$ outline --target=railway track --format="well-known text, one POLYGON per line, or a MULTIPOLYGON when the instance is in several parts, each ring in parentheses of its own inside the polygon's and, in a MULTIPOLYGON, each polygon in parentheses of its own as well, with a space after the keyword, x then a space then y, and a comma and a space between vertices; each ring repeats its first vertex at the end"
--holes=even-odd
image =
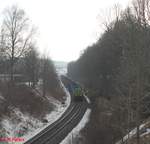
MULTIPOLYGON (((71 103, 67 110, 65 112, 62 116, 62 117, 52 124, 39 133, 31 139, 24 143, 25 144, 59 144, 69 133, 80 121, 84 114, 87 108, 87 104, 88 105, 85 99, 85 98, 80 102, 74 102, 73 99, 73 95, 74 94, 70 93, 71 97, 71 103)), ((62 82, 63 82, 66 87, 68 83, 70 84, 74 83, 74 82, 66 77, 65 76, 62 82)))
POLYGON ((49 126, 34 137, 25 143, 26 144, 59 144, 68 134, 79 122, 83 116, 87 108, 86 103, 85 101, 77 103, 72 103, 67 110, 60 119, 59 119, 51 125, 49 126))

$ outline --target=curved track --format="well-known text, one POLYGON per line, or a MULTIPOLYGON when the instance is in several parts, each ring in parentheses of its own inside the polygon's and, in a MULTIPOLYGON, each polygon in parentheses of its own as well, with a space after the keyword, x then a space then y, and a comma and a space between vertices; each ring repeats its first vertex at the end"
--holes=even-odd
POLYGON ((85 99, 81 102, 74 102, 72 101, 70 105, 66 111, 62 116, 62 117, 52 124, 43 130, 34 137, 26 142, 24 143, 27 144, 59 144, 68 134, 80 121, 84 114, 87 108, 87 103, 85 99))

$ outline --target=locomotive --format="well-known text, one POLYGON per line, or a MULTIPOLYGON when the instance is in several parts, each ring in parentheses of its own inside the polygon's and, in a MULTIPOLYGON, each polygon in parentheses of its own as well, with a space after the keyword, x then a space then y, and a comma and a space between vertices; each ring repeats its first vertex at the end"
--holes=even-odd
POLYGON ((74 101, 82 101, 83 99, 83 97, 84 93, 82 88, 80 84, 74 81, 66 76, 62 75, 61 78, 61 80, 68 91, 73 98, 74 101))

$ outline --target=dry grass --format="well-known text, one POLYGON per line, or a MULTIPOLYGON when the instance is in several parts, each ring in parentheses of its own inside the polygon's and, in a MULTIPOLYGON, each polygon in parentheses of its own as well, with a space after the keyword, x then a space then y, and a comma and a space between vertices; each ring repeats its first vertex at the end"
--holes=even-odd
POLYGON ((51 103, 45 98, 36 94, 31 88, 25 85, 14 85, 13 88, 10 89, 6 84, 2 84, 1 82, 0 87, 0 91, 2 94, 4 98, 5 96, 5 101, 3 103, 3 108, 5 105, 5 109, 0 109, 1 113, 1 116, 5 115, 9 115, 10 107, 19 108, 21 112, 30 114, 31 115, 36 118, 41 119, 46 114, 51 112, 49 111, 52 111, 54 107, 52 103, 51 103))

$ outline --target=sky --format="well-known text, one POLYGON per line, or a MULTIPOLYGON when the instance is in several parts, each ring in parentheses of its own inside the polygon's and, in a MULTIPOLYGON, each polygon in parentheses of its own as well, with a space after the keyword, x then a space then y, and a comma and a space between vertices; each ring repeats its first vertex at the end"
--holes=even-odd
POLYGON ((119 3, 124 9, 130 2, 129 0, 0 0, 0 14, 1 16, 4 9, 13 5, 17 5, 21 8, 24 9, 27 15, 30 19, 32 23, 38 29, 37 36, 38 37, 37 41, 38 49, 41 54, 45 52, 47 56, 50 56, 54 60, 61 61, 65 61, 67 62, 75 60, 79 57, 85 48, 95 43, 104 29, 102 25, 103 21, 107 20, 108 11, 113 8, 114 5, 119 3))

